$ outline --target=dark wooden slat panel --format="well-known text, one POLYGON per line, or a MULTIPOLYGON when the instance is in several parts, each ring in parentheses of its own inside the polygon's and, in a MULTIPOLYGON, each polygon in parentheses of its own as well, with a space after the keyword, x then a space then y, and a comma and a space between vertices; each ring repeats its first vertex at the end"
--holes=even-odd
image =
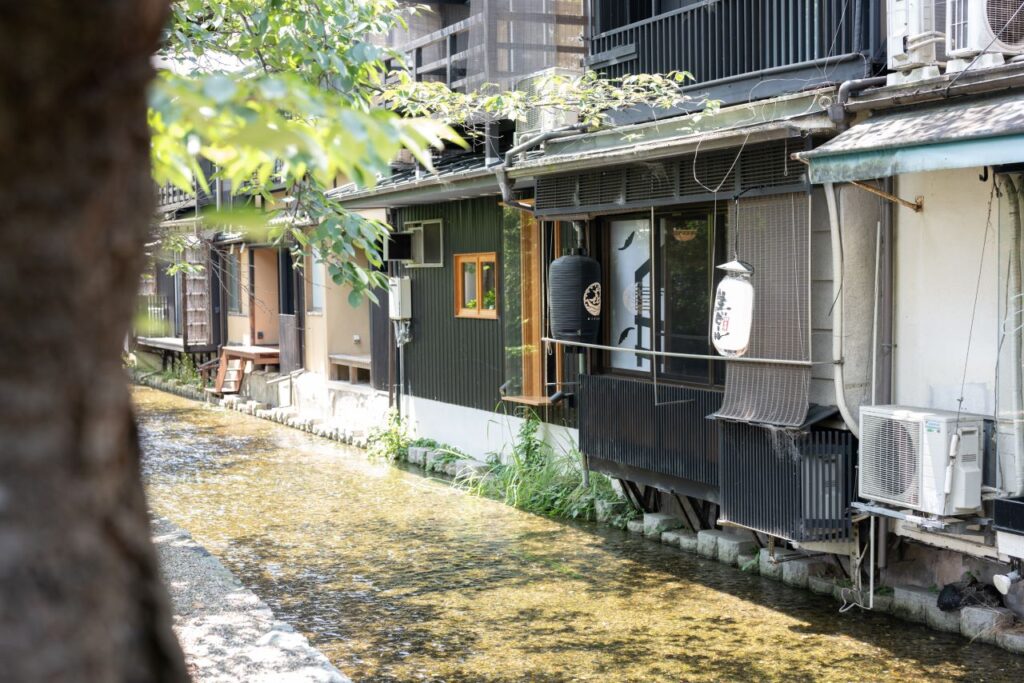
POLYGON ((412 328, 413 340, 405 349, 407 387, 411 395, 457 405, 491 411, 500 405, 499 388, 503 382, 504 368, 501 319, 456 318, 454 314, 454 289, 453 254, 461 253, 497 252, 499 261, 499 296, 502 277, 501 246, 502 213, 497 196, 398 209, 394 223, 397 230, 407 221, 439 219, 443 220, 444 268, 409 268, 404 271, 411 279, 413 324, 412 328))
POLYGON ((279 331, 280 369, 283 374, 300 369, 302 365, 300 337, 297 316, 292 314, 282 314, 279 316, 280 326, 279 331))
POLYGON ((843 541, 849 538, 851 526, 848 510, 854 495, 853 489, 856 441, 850 432, 835 430, 820 430, 802 434, 793 434, 744 424, 723 422, 720 426, 721 481, 720 490, 723 519, 782 538, 797 541, 843 541))
POLYGON ((652 383, 605 375, 582 375, 580 379, 580 393, 578 406, 581 450, 589 456, 656 473, 713 486, 718 486, 718 443, 714 422, 705 418, 721 405, 721 392, 660 384, 656 392, 652 383))

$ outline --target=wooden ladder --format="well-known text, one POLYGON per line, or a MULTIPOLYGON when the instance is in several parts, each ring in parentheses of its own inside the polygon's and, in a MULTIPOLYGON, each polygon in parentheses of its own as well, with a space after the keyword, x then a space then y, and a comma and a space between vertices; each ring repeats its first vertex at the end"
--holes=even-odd
POLYGON ((239 357, 235 357, 229 356, 227 352, 222 352, 216 381, 215 390, 216 394, 237 394, 240 390, 242 382, 245 376, 246 360, 239 357))

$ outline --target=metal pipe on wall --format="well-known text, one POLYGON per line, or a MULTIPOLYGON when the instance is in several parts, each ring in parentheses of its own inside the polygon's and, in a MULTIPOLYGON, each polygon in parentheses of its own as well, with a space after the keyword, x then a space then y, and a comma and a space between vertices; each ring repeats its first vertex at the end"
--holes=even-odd
POLYGON ((615 346, 561 340, 549 337, 545 337, 540 340, 545 343, 595 350, 624 353, 654 357, 677 358, 701 360, 728 361, 734 363, 750 363, 807 367, 823 363, 817 363, 809 361, 763 358, 752 358, 744 357, 726 358, 722 356, 714 356, 706 354, 692 354, 619 347, 615 346))
POLYGON ((853 416, 846 401, 845 390, 845 375, 843 369, 844 358, 843 353, 843 293, 842 289, 843 273, 843 250, 840 219, 834 184, 827 182, 824 186, 828 205, 832 250, 832 274, 834 307, 833 322, 833 347, 832 352, 834 367, 834 381, 837 406, 844 421, 852 433, 859 438, 859 423, 853 416))
MULTIPOLYGON (((1013 365, 1013 387, 1012 402, 1015 454, 1015 478, 1008 492, 1019 496, 1024 490, 1024 369, 1021 355, 1024 350, 1024 330, 1024 303, 1019 298, 1024 291, 1022 277, 1021 249, 1024 244, 1022 237, 1022 219, 1020 203, 1020 195, 1024 178, 1018 177, 1017 182, 1009 175, 1002 175, 1003 182, 1009 202, 1009 213, 1012 224, 1013 235, 1009 257, 1009 288, 1011 296, 1007 296, 1007 306, 1012 316, 1010 340, 1011 344, 1010 354, 1013 365)), ((1005 331, 1005 319, 1003 325, 1005 331)))

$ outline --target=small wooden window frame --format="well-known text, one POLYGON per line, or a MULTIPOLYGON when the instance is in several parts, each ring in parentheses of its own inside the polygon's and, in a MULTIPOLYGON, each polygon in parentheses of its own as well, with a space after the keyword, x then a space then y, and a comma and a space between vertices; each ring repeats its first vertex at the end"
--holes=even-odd
POLYGON ((455 317, 464 318, 487 319, 498 319, 498 297, 499 277, 497 257, 496 252, 455 254, 453 259, 454 265, 455 293, 455 317), (476 265, 476 289, 479 299, 482 299, 483 291, 483 271, 482 264, 491 263, 494 267, 495 297, 495 304, 493 309, 483 309, 482 300, 476 308, 467 308, 463 306, 464 298, 463 265, 472 263, 476 265))

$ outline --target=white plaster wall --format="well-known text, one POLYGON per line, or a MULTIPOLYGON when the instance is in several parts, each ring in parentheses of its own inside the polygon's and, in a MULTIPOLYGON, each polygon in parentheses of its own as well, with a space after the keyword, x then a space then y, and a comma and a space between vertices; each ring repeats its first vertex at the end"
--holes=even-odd
MULTIPOLYGON (((416 436, 433 439, 440 443, 451 445, 479 459, 485 459, 492 454, 506 454, 524 420, 520 418, 410 396, 404 399, 403 413, 416 436)), ((578 430, 543 423, 541 436, 557 450, 568 450, 579 444, 578 430)))
POLYGON ((911 199, 922 195, 925 209, 919 213, 900 207, 895 215, 894 368, 894 403, 955 411, 966 366, 963 411, 990 415, 994 413, 995 371, 998 342, 998 210, 993 207, 993 221, 983 250, 991 184, 979 181, 980 168, 903 175, 896 180, 897 195, 911 199), (967 353, 972 312, 975 316, 969 357, 967 353), (973 305, 981 266, 981 278, 976 312, 973 305))

